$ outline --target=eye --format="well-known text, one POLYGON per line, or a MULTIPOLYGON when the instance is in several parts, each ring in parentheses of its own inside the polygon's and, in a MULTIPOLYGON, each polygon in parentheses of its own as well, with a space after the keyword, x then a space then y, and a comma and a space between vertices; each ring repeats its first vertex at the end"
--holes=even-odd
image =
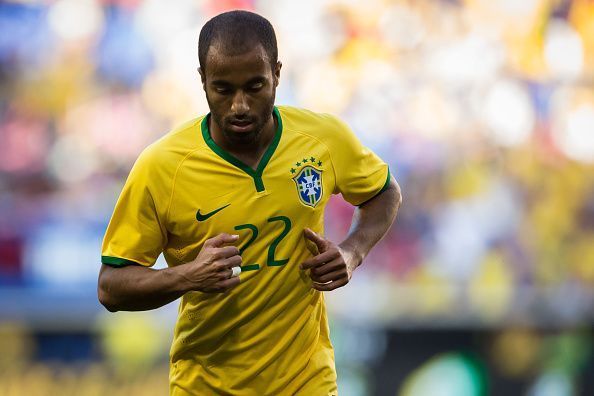
POLYGON ((264 85, 262 82, 260 82, 250 85, 249 90, 253 92, 256 92, 262 89, 264 85))
POLYGON ((228 94, 232 91, 227 87, 215 87, 215 92, 219 94, 228 94))

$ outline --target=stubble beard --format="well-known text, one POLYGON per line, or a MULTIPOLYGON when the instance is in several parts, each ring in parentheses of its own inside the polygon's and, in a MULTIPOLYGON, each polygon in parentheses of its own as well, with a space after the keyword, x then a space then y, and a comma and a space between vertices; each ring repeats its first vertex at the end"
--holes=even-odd
POLYGON ((264 127, 271 117, 274 106, 275 99, 275 95, 274 93, 271 99, 267 106, 267 111, 263 114, 259 114, 254 126, 253 131, 245 133, 237 133, 230 130, 225 127, 225 119, 219 115, 212 112, 212 107, 208 95, 206 96, 207 102, 211 111, 211 117, 213 122, 216 123, 219 129, 222 133, 226 141, 231 145, 235 145, 243 147, 256 146, 259 142, 264 127))

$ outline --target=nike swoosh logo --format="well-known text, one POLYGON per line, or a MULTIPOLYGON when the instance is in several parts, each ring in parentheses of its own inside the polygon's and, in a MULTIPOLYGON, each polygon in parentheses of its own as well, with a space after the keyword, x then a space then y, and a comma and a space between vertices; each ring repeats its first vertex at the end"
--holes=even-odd
POLYGON ((220 211, 224 209, 230 205, 231 204, 228 204, 223 206, 208 213, 202 214, 200 212, 200 208, 196 213, 196 218, 198 222, 204 221, 208 219, 220 211))

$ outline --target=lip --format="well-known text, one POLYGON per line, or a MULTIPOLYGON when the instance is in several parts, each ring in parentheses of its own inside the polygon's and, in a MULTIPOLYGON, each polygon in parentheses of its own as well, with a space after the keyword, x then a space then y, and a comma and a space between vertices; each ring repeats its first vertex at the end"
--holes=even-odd
POLYGON ((243 133, 251 131, 253 128, 254 123, 252 122, 247 122, 241 121, 243 122, 231 122, 229 125, 231 130, 238 133, 243 133))

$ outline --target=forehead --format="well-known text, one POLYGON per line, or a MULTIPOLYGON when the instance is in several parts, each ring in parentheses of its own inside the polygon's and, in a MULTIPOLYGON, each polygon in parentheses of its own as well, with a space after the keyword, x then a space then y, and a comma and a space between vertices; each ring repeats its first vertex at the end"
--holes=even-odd
POLYGON ((267 76, 271 71, 270 61, 267 53, 261 44, 257 44, 243 51, 235 53, 230 52, 217 43, 213 43, 208 50, 206 58, 205 70, 207 79, 231 81, 252 78, 256 76, 267 76))

